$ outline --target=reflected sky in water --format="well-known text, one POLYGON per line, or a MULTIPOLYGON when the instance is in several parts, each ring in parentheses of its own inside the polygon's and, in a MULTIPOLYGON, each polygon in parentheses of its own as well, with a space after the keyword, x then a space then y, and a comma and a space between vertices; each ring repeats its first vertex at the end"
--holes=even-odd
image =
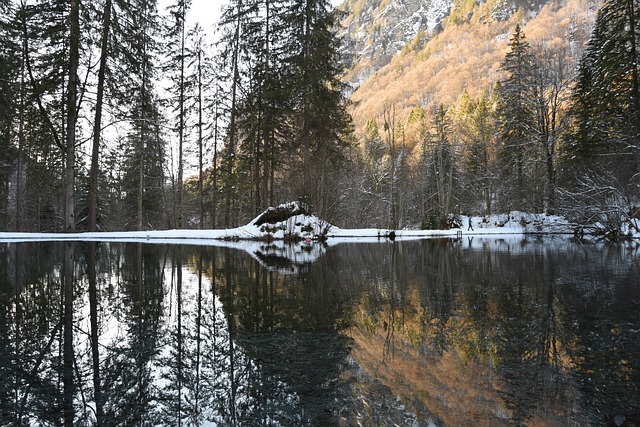
POLYGON ((223 247, 121 243, 0 243, 0 425, 184 425, 347 426, 356 425, 475 426, 526 425, 544 426, 633 425, 640 417, 640 259, 633 245, 584 243, 563 239, 470 239, 348 244, 326 247, 292 247, 274 254, 265 247, 251 253, 223 247))

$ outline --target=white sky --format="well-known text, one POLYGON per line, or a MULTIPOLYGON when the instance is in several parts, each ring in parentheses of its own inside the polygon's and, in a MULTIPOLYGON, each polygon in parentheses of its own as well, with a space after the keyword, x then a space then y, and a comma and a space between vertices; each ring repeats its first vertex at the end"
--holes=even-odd
MULTIPOLYGON (((221 13, 221 9, 228 3, 228 0, 192 0, 191 7, 188 14, 188 21, 195 22, 199 22, 203 28, 207 33, 210 33, 216 23, 217 23, 221 13)), ((345 0, 330 0, 334 7, 336 7, 345 0)), ((166 4, 168 0, 161 0, 160 4, 166 4)))
POLYGON ((218 22, 221 12, 222 7, 228 3, 226 0, 193 0, 188 15, 188 20, 192 22, 199 22, 205 31, 208 33, 213 29, 214 25, 218 22))

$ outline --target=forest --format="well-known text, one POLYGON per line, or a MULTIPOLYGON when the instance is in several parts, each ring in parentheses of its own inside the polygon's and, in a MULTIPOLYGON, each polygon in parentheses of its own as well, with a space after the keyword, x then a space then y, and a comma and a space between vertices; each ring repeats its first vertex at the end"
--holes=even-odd
POLYGON ((457 214, 485 215, 513 211, 543 212, 563 215, 598 232, 618 232, 623 222, 637 218, 640 171, 640 90, 637 53, 638 6, 634 0, 610 0, 600 5, 588 43, 568 52, 566 44, 530 43, 520 23, 512 27, 496 84, 479 96, 464 92, 453 102, 442 100, 435 109, 416 104, 407 115, 398 112, 392 102, 358 128, 351 119, 350 89, 343 78, 348 60, 342 53, 338 27, 343 15, 326 0, 229 0, 215 29, 186 22, 189 0, 176 0, 162 10, 156 0, 55 0, 0 0, 0 231, 96 231, 233 227, 246 223, 267 207, 291 200, 305 200, 319 217, 342 227, 439 228, 455 227, 457 214), (581 55, 577 64, 569 60, 577 48, 581 55))

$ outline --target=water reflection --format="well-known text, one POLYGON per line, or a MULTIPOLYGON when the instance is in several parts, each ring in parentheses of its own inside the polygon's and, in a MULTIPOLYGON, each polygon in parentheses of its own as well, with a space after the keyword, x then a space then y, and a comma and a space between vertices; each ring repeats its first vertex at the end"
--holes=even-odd
POLYGON ((620 245, 600 246, 557 240, 478 240, 428 240, 412 242, 341 245, 330 248, 287 248, 277 260, 228 248, 114 243, 13 243, 0 245, 0 425, 320 425, 601 425, 623 421, 631 426, 640 412, 640 305, 638 259, 634 249, 620 245), (304 254, 288 266, 285 253, 304 254), (301 261, 314 250, 317 255, 301 261))

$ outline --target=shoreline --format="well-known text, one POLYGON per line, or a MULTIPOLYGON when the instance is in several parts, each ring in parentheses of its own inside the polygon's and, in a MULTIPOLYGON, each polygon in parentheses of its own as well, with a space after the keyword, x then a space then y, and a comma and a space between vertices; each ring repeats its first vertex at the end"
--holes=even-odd
POLYGON ((459 229, 441 230, 399 230, 377 229, 338 229, 328 232, 322 239, 301 237, 296 239, 291 239, 260 235, 255 235, 239 228, 231 230, 165 230, 143 231, 113 232, 46 233, 8 232, 0 232, 0 242, 71 241, 110 241, 119 242, 173 241, 177 243, 187 240, 191 240, 219 242, 238 242, 242 241, 267 243, 272 242, 296 243, 301 242, 322 242, 327 240, 342 239, 350 241, 367 240, 375 239, 381 241, 406 240, 436 238, 484 237, 515 236, 572 236, 573 233, 566 231, 532 231, 513 228, 490 228, 467 231, 459 229), (389 237, 392 230, 395 234, 393 238, 389 237))

